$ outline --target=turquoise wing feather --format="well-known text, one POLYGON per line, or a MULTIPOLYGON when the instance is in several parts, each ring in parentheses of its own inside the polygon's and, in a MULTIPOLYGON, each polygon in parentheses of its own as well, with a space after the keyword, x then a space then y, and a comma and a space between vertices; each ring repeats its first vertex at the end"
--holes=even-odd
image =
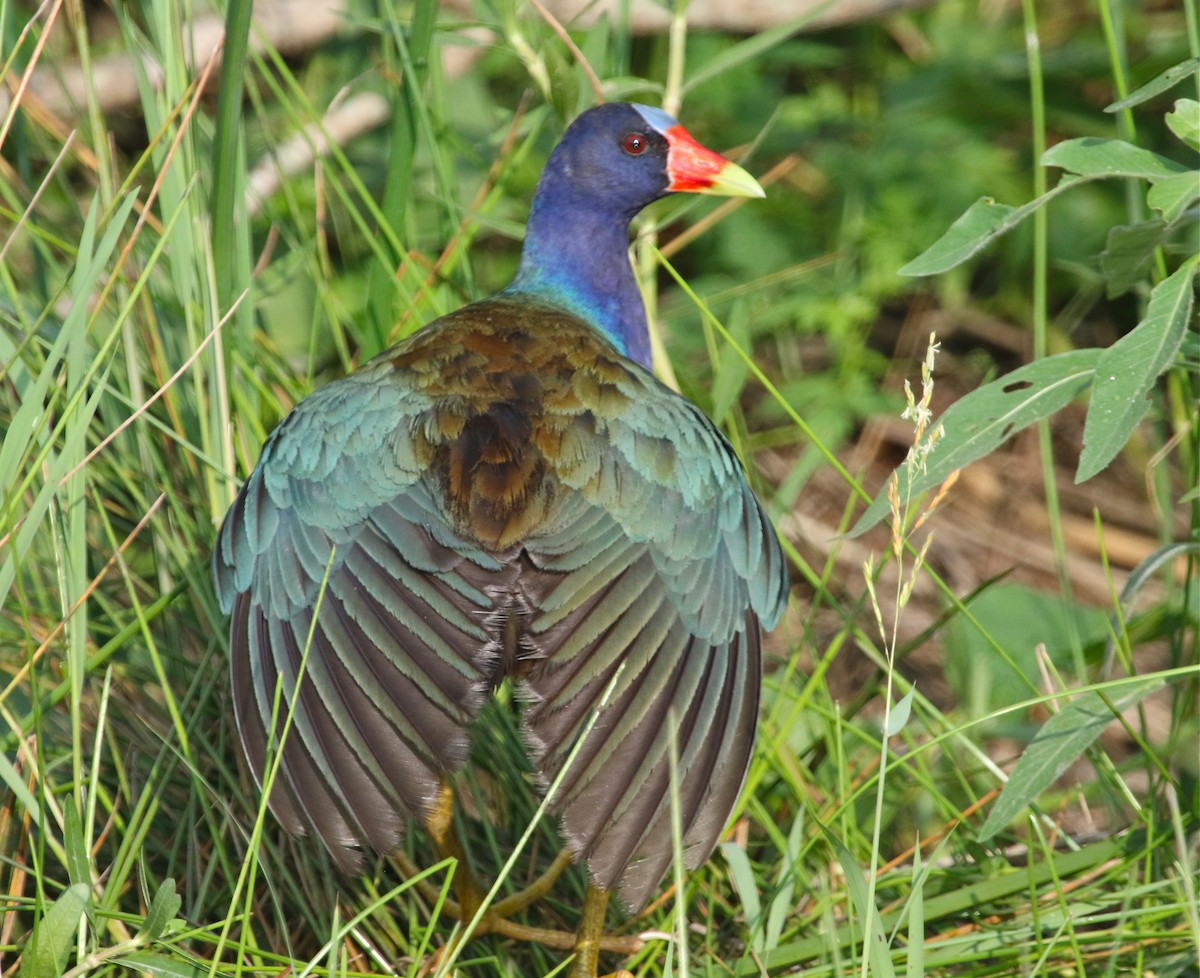
POLYGON ((628 408, 616 416, 587 411, 591 450, 578 452, 556 469, 559 479, 573 490, 555 515, 555 525, 526 544, 535 565, 559 577, 536 601, 530 639, 546 653, 526 678, 531 701, 524 720, 535 763, 547 784, 562 776, 551 807, 562 816, 565 837, 586 859, 596 881, 606 888, 617 887, 630 907, 641 907, 661 879, 673 856, 671 750, 677 757, 674 801, 679 805, 684 861, 693 869, 709 857, 741 789, 754 741, 761 682, 761 628, 775 626, 786 604, 787 576, 779 544, 727 441, 696 407, 632 365, 619 386, 628 408), (569 767, 564 765, 594 713, 596 718, 569 767))
POLYGON ((289 706, 293 716, 270 805, 285 826, 297 834, 313 830, 346 868, 356 867, 359 856, 351 846, 366 843, 385 853, 396 846, 404 816, 424 816, 434 801, 441 774, 460 765, 468 750, 467 727, 492 686, 495 656, 481 621, 496 608, 484 589, 506 573, 500 562, 450 529, 407 432, 431 405, 415 388, 394 384, 390 367, 380 363, 324 388, 305 399, 273 434, 224 523, 214 555, 214 573, 222 606, 233 613, 232 654, 236 718, 252 769, 261 782, 271 741, 277 743, 289 706), (306 678, 296 686, 303 657, 306 678), (282 704, 272 709, 278 685, 282 704))

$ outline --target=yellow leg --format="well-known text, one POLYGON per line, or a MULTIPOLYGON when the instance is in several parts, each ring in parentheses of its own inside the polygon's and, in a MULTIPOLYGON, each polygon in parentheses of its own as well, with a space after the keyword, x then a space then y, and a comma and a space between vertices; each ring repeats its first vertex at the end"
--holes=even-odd
POLYGON ((441 858, 455 858, 456 865, 452 886, 458 899, 458 919, 469 922, 484 900, 485 892, 475 879, 468 862, 465 850, 453 816, 453 790, 447 783, 443 782, 436 805, 426 820, 426 825, 441 858))
MULTIPOLYGON (((641 949, 643 943, 638 937, 605 935, 603 931, 609 892, 588 885, 579 931, 574 933, 524 925, 506 918, 528 907, 547 893, 557 878, 572 861, 571 853, 564 849, 545 872, 524 889, 501 900, 486 909, 472 931, 472 935, 496 934, 513 939, 537 942, 554 949, 574 950, 575 958, 568 978, 596 978, 599 951, 604 951, 629 956, 641 949)), ((453 815, 453 789, 444 782, 434 808, 426 820, 426 826, 441 858, 454 858, 456 865, 452 886, 456 900, 443 903, 443 910, 449 916, 464 923, 472 921, 486 897, 486 890, 478 883, 467 862, 465 848, 453 815)), ((399 852, 390 858, 404 875, 410 877, 418 875, 418 867, 399 852)), ((440 897, 439 889, 423 881, 416 886, 432 903, 440 897)), ((606 978, 633 978, 628 972, 618 972, 606 978)))
MULTIPOLYGON (((567 978, 597 978, 600 950, 606 949, 604 933, 605 915, 611 892, 589 884, 586 893, 573 951, 574 955, 567 978)), ((621 978, 629 972, 617 972, 606 978, 621 978)))

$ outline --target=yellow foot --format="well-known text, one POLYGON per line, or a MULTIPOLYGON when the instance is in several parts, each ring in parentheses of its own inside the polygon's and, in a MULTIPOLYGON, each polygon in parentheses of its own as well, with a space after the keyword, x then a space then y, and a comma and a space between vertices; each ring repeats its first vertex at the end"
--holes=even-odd
MULTIPOLYGON (((524 889, 487 906, 486 892, 477 881, 469 866, 463 844, 453 817, 453 793, 448 784, 443 784, 438 800, 425 823, 440 856, 454 859, 456 864, 452 885, 456 900, 446 900, 441 907, 448 916, 469 926, 462 939, 490 934, 542 944, 550 948, 574 951, 569 978, 596 978, 600 951, 629 956, 641 949, 643 942, 639 937, 604 935, 604 921, 609 892, 589 885, 585 899, 579 930, 575 933, 523 925, 507 918, 530 906, 549 892, 557 878, 573 860, 569 850, 561 851, 546 871, 524 889)), ((401 852, 390 857, 404 876, 411 878, 419 875, 419 869, 401 852)), ((441 890, 422 879, 415 886, 432 903, 436 904, 442 896, 441 890)), ((628 971, 617 971, 604 978, 633 978, 628 971)))

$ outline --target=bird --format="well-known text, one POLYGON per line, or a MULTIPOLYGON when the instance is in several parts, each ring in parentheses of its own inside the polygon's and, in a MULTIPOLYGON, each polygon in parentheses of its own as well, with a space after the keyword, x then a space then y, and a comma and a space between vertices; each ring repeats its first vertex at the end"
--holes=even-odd
POLYGON ((657 107, 611 101, 577 115, 547 160, 534 194, 516 277, 501 291, 434 320, 355 370, 303 398, 270 435, 219 529, 211 563, 221 608, 230 615, 232 698, 242 749, 260 789, 274 754, 279 753, 268 804, 286 831, 317 836, 344 871, 359 871, 364 851, 393 852, 408 821, 425 821, 442 851, 463 855, 450 829, 450 777, 466 761, 474 718, 503 680, 511 680, 522 705, 522 740, 572 859, 585 863, 589 882, 570 975, 594 978, 609 893, 635 911, 654 895, 680 844, 689 869, 709 858, 742 790, 755 738, 762 677, 762 636, 779 622, 788 596, 788 573, 778 537, 728 440, 698 407, 654 377, 645 307, 629 257, 629 223, 646 205, 675 192, 761 198, 762 188, 744 169, 698 143, 676 119, 657 107))

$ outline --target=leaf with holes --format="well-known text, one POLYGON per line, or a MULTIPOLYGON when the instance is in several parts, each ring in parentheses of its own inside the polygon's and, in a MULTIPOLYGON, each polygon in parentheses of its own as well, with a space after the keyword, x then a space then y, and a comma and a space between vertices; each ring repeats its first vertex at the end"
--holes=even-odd
MULTIPOLYGON (((910 478, 907 465, 897 469, 901 503, 940 485, 955 471, 995 450, 1017 432, 1057 411, 1085 392, 1091 384, 1095 366, 1102 352, 1096 349, 1085 349, 1055 355, 1025 366, 966 395, 948 409, 938 423, 944 427, 944 436, 927 459, 927 465, 910 478)), ((889 505, 885 486, 850 532, 851 537, 861 534, 888 515, 889 505)))
POLYGON ((1084 427, 1083 446, 1075 481, 1082 482, 1103 470, 1126 444, 1150 405, 1147 394, 1160 374, 1169 366, 1183 342, 1194 301, 1193 278, 1200 264, 1200 255, 1193 257, 1153 289, 1145 317, 1133 330, 1102 352, 1096 364, 1094 388, 1084 427))

